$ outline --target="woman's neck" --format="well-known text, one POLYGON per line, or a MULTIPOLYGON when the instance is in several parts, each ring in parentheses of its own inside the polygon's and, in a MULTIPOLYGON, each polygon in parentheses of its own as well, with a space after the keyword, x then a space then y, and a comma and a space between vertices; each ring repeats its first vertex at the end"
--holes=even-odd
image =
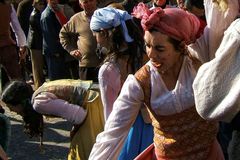
POLYGON ((175 61, 177 62, 165 71, 163 72, 164 71, 159 71, 160 74, 165 84, 169 90, 171 90, 175 88, 177 82, 182 66, 184 58, 184 55, 181 55, 178 61, 175 61))

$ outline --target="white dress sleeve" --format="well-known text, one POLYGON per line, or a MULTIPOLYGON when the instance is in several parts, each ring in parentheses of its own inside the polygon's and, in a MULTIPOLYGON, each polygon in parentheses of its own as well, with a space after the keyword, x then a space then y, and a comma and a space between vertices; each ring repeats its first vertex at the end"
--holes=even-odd
POLYGON ((106 121, 110 114, 112 110, 114 101, 116 100, 120 91, 121 87, 121 77, 120 72, 117 66, 112 63, 107 62, 102 65, 99 71, 98 77, 100 90, 101 94, 101 98, 103 105, 104 111, 104 115, 105 121, 106 121))
POLYGON ((240 19, 236 19, 231 25, 225 33, 223 40, 219 48, 216 53, 216 58, 206 63, 201 66, 195 79, 193 85, 195 100, 196 104, 196 108, 199 114, 204 118, 210 120, 218 120, 228 122, 230 122, 234 117, 240 110, 240 19))
POLYGON ((85 110, 80 106, 73 104, 69 103, 69 102, 62 99, 59 99, 55 94, 48 92, 43 92, 34 97, 33 102, 33 106, 34 110, 41 114, 47 115, 51 115, 63 118, 70 122, 74 124, 80 124, 83 122, 87 115, 87 111, 85 110))
POLYGON ((17 44, 19 47, 28 45, 26 43, 26 37, 21 27, 17 17, 16 12, 13 6, 14 5, 11 5, 12 9, 11 14, 11 20, 10 24, 14 33, 15 33, 17 44))
POLYGON ((189 45, 188 48, 190 52, 193 56, 197 58, 203 63, 207 62, 215 57, 215 53, 220 44, 221 43, 224 32, 230 25, 234 20, 237 17, 239 8, 238 1, 239 0, 228 0, 228 9, 224 12, 219 10, 219 8, 216 4, 211 1, 213 0, 205 0, 204 2, 207 25, 204 30, 204 34, 194 43, 189 45))
POLYGON ((121 150, 130 128, 134 122, 140 109, 142 102, 144 98, 144 94, 139 84, 133 75, 129 75, 122 87, 121 92, 116 101, 114 102, 113 109, 105 125, 104 131, 97 136, 96 142, 94 145, 90 155, 89 160, 116 160, 121 150))

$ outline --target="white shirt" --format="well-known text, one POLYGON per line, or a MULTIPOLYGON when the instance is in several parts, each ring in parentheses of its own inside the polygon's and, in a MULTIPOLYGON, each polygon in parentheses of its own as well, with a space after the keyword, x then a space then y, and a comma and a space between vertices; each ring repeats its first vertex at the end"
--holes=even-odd
MULTIPOLYGON (((117 159, 119 153, 126 137, 129 129, 134 122, 143 102, 144 98, 144 94, 142 89, 135 77, 133 75, 129 75, 125 82, 123 86, 120 94, 116 101, 114 102, 113 109, 106 123, 105 127, 105 131, 99 134, 91 154, 90 159, 117 159)), ((191 64, 191 60, 185 57, 179 76, 178 81, 176 85, 174 90, 169 91, 162 80, 158 81, 161 77, 156 68, 149 62, 146 64, 150 66, 151 85, 151 106, 156 113, 160 115, 168 115, 180 112, 194 105, 193 92, 191 87, 196 73, 191 64)))
POLYGON ((116 100, 121 89, 121 76, 120 71, 117 65, 113 63, 109 62, 105 62, 101 67, 99 71, 98 78, 99 82, 99 86, 101 94, 101 98, 103 105, 104 111, 104 115, 105 121, 106 121, 112 110, 114 101, 116 100))

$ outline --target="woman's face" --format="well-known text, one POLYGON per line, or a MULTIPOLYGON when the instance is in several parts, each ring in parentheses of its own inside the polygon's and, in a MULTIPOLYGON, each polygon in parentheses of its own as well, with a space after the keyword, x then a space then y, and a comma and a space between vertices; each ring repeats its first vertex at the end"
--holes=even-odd
POLYGON ((102 30, 98 32, 93 32, 94 37, 95 36, 97 43, 97 55, 102 58, 104 58, 109 52, 109 47, 110 47, 108 35, 107 30, 102 30))
POLYGON ((95 32, 94 31, 94 35, 96 38, 97 43, 102 47, 107 47, 108 46, 107 43, 108 45, 107 31, 105 30, 101 30, 103 31, 95 32))
POLYGON ((149 58, 152 64, 157 68, 159 72, 163 73, 167 71, 173 67, 180 59, 180 57, 181 53, 174 48, 173 44, 169 42, 169 38, 168 36, 157 31, 151 31, 153 32, 146 31, 144 37, 146 47, 146 51, 149 58))

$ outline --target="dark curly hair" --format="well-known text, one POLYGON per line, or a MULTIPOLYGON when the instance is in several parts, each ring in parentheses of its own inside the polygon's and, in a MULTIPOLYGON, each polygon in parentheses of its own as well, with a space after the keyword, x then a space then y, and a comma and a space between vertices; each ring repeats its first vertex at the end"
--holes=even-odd
POLYGON ((22 105, 24 109, 23 108, 23 113, 22 117, 24 122, 24 132, 30 136, 30 137, 37 136, 43 137, 43 119, 42 115, 36 112, 33 108, 31 103, 31 99, 33 92, 33 90, 31 86, 25 82, 21 81, 11 81, 5 88, 2 93, 2 95, 1 100, 7 105, 11 105, 15 107, 17 105, 22 105))

